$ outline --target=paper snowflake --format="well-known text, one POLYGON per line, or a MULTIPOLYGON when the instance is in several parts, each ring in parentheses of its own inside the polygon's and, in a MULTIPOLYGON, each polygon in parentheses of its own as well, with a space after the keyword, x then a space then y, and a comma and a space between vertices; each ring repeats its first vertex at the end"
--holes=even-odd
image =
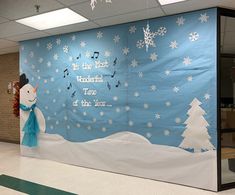
MULTIPOLYGON (((96 3, 97 5, 97 0, 91 0, 90 7, 91 5, 92 10, 94 10, 96 3)), ((112 0, 104 0, 106 2, 104 3, 112 3, 112 0)), ((103 0, 100 0, 102 3, 103 0)))
POLYGON ((189 40, 192 42, 197 41, 199 38, 199 34, 196 32, 191 32, 189 35, 189 40))

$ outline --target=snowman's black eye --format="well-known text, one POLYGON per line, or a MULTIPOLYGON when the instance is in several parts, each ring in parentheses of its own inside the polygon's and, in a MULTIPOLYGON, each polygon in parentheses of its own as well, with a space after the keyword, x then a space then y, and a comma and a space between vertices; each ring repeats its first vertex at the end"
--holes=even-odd
POLYGON ((29 93, 29 91, 26 92, 29 93))

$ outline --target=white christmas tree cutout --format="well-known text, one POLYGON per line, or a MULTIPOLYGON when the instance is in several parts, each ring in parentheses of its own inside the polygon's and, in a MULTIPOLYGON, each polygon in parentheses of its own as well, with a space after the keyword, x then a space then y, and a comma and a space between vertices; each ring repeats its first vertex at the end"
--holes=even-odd
POLYGON ((182 135, 183 139, 183 140, 179 146, 180 147, 184 149, 193 149, 195 153, 203 151, 214 150, 215 148, 210 141, 211 137, 208 133, 208 131, 207 127, 209 127, 209 123, 205 120, 204 116, 206 113, 200 106, 202 103, 196 98, 194 98, 190 105, 191 107, 188 111, 187 113, 189 117, 188 118, 184 123, 186 125, 186 129, 182 135))

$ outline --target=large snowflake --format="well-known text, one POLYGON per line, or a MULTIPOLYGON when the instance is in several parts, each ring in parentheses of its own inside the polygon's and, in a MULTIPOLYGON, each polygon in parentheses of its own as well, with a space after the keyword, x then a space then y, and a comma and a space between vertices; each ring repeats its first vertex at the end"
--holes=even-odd
MULTIPOLYGON (((163 36, 167 33, 167 29, 165 27, 161 27, 155 32, 151 32, 150 28, 150 24, 149 26, 148 22, 146 28, 143 28, 144 34, 144 41, 140 40, 139 39, 139 43, 143 42, 146 47, 146 51, 148 51, 148 48, 151 47, 156 47, 156 45, 154 39, 157 36, 163 36)), ((137 47, 140 48, 142 47, 137 47)), ((138 45, 138 42, 137 43, 138 45)))
MULTIPOLYGON (((91 5, 92 10, 94 10, 96 3, 97 5, 97 0, 91 0, 90 7, 91 5)), ((112 0, 104 0, 106 3, 112 3, 112 0)), ((103 0, 99 0, 102 2, 103 0)))

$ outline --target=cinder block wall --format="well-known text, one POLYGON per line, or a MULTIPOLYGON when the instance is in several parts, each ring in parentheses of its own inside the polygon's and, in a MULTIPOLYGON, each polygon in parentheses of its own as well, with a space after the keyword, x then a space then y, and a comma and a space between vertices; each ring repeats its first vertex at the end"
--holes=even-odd
POLYGON ((19 123, 19 119, 14 116, 13 113, 12 107, 12 103, 14 96, 13 94, 8 94, 7 91, 7 86, 9 82, 13 81, 17 81, 19 78, 19 53, 11 53, 13 54, 8 54, 0 55, 0 141, 4 141, 16 143, 19 143, 20 137, 19 123))

